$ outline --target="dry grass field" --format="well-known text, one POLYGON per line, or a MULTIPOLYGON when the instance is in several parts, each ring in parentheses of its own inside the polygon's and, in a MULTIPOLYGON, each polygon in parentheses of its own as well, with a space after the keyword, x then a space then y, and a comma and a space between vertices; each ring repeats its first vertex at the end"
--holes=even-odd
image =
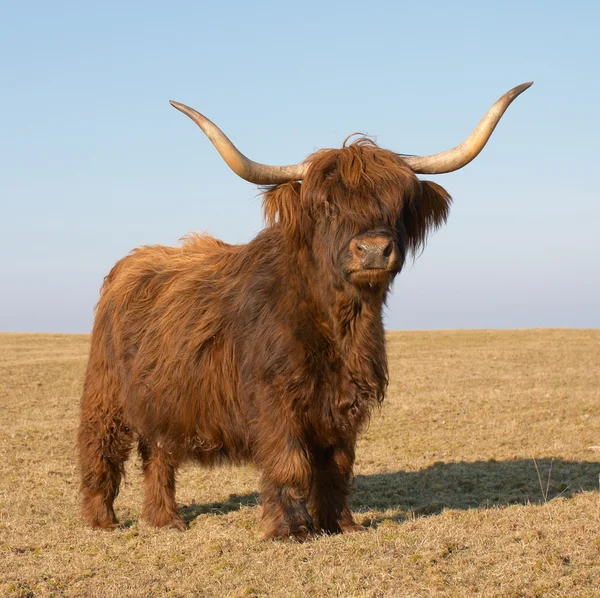
POLYGON ((600 453, 588 448, 600 444, 600 330, 392 332, 388 339, 391 379, 387 400, 360 441, 352 506, 358 520, 369 528, 364 533, 317 538, 305 544, 259 541, 257 530, 259 515, 256 472, 251 467, 205 470, 188 465, 178 478, 178 501, 189 528, 186 532, 154 530, 140 520, 141 482, 137 459, 128 463, 128 477, 115 506, 123 527, 111 533, 88 530, 79 519, 74 443, 80 390, 88 349, 88 336, 0 334, 0 596, 140 597, 233 596, 516 596, 600 596, 600 453))

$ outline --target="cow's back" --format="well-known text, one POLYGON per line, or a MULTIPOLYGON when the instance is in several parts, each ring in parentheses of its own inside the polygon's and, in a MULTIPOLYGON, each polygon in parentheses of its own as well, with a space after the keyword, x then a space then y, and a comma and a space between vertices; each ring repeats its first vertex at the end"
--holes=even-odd
POLYGON ((187 238, 181 247, 150 246, 138 248, 115 264, 105 280, 97 308, 89 367, 109 369, 108 375, 118 378, 120 390, 117 400, 121 403, 125 417, 135 431, 148 438, 177 439, 178 448, 203 453, 229 446, 228 453, 241 452, 245 441, 233 437, 243 415, 237 391, 237 374, 235 348, 225 332, 224 310, 231 278, 227 272, 235 267, 239 247, 231 246, 207 236, 194 235, 187 238))

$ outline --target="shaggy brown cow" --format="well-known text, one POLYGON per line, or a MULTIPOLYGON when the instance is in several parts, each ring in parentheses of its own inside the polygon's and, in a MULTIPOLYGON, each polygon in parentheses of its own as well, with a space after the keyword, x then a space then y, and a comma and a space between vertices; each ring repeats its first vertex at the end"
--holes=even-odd
POLYGON ((189 235, 180 247, 147 246, 135 250, 116 264, 105 280, 97 309, 82 399, 78 444, 84 518, 94 527, 111 528, 117 525, 113 506, 128 455, 136 438, 146 483, 144 517, 155 526, 186 527, 176 511, 175 470, 189 458, 207 466, 222 462, 254 462, 261 471, 262 522, 265 538, 305 537, 314 532, 332 533, 359 530, 348 507, 356 440, 375 406, 382 401, 388 380, 382 309, 391 282, 409 254, 421 249, 429 232, 446 221, 451 197, 437 184, 419 180, 415 173, 443 173, 462 167, 478 154, 511 101, 531 84, 523 84, 499 99, 467 140, 455 149, 428 157, 400 156, 363 137, 338 149, 319 150, 300 165, 282 167, 257 164, 244 157, 215 125, 187 106, 172 103, 202 128, 234 171, 248 181, 271 186, 264 193, 265 229, 247 245, 230 245, 205 235, 189 235))

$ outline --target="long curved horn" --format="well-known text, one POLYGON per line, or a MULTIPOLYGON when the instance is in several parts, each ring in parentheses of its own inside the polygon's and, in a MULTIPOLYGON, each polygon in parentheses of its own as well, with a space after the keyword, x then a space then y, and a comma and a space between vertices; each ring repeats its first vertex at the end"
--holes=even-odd
POLYGON ((195 110, 183 104, 170 100, 171 105, 192 119, 204 132, 230 168, 240 177, 252 183, 263 185, 283 183, 295 180, 301 180, 304 176, 308 166, 307 162, 294 165, 278 166, 273 166, 255 162, 251 160, 241 153, 223 132, 211 121, 195 110))
POLYGON ((424 174, 441 174, 451 172, 462 168, 476 157, 484 147, 502 116, 512 101, 520 94, 531 86, 534 82, 526 82, 512 89, 497 100, 467 139, 454 148, 437 154, 426 156, 401 156, 415 173, 424 174))

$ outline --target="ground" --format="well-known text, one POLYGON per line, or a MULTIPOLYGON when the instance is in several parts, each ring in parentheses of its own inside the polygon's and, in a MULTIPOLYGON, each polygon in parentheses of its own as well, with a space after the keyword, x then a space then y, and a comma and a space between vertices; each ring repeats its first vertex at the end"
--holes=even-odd
POLYGON ((600 417, 600 330, 534 330, 524 331, 392 332, 388 338, 391 380, 387 399, 359 442, 353 510, 357 519, 369 528, 364 533, 318 538, 305 544, 259 541, 257 475, 252 467, 206 470, 190 465, 179 474, 177 499, 189 531, 155 530, 140 520, 142 488, 137 458, 128 462, 127 479, 115 506, 123 527, 111 533, 88 530, 79 518, 74 444, 78 405, 89 340, 85 335, 0 335, 0 596, 138 597, 237 596, 395 596, 600 596, 600 448, 600 417))

